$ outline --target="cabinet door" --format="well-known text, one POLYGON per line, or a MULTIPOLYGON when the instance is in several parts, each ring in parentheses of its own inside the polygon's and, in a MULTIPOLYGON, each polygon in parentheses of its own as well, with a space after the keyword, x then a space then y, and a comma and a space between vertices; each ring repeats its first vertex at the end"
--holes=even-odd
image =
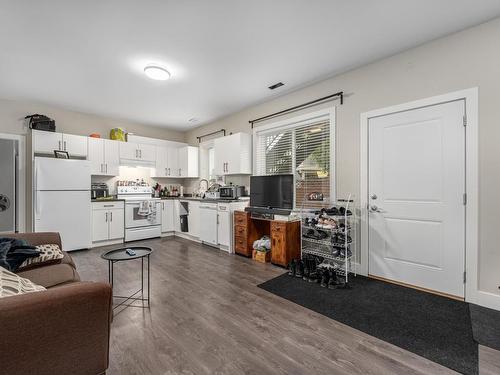
POLYGON ((95 242, 108 240, 109 236, 109 232, 108 219, 109 215, 107 210, 92 210, 92 242, 95 242))
POLYGON ((119 146, 120 142, 112 140, 104 140, 104 164, 105 174, 111 176, 119 176, 119 165, 120 167, 119 158, 120 160, 119 151, 119 146))
POLYGON ((124 238, 124 209, 114 209, 109 211, 108 210, 109 233, 109 239, 117 239, 124 238))
POLYGON ((167 168, 168 176, 171 177, 179 177, 179 173, 178 152, 178 148, 174 148, 170 147, 171 148, 167 148, 167 168))
POLYGON ((218 241, 219 245, 228 246, 229 248, 231 235, 230 228, 230 216, 229 209, 226 205, 218 208, 218 241))
POLYGON ((154 162, 156 158, 156 149, 154 145, 140 144, 138 145, 139 155, 139 160, 143 161, 154 162))
POLYGON ((287 227, 285 222, 272 221, 271 226, 271 262, 279 265, 287 266, 286 258, 286 235, 287 227))
POLYGON ((155 168, 152 172, 152 177, 166 177, 168 176, 167 163, 167 150, 165 147, 157 146, 156 149, 156 157, 155 168))
POLYGON ((51 154, 53 155, 54 150, 63 150, 62 137, 62 133, 57 133, 53 132, 32 130, 32 137, 33 147, 34 153, 51 154))
POLYGON ((225 161, 226 163, 225 170, 225 174, 240 174, 240 154, 242 150, 240 148, 240 139, 239 134, 235 134, 227 137, 226 136, 227 140, 225 161))
POLYGON ((136 143, 130 142, 120 142, 119 145, 119 155, 121 159, 135 160, 138 159, 138 146, 136 143))
POLYGON ((226 174, 227 153, 227 149, 229 146, 229 142, 226 140, 230 137, 222 137, 214 140, 214 163, 215 165, 214 170, 216 175, 219 176, 226 174))
POLYGON ((88 142, 88 159, 91 163, 91 175, 101 175, 105 174, 104 157, 104 140, 102 139, 89 137, 88 142))
POLYGON ((76 135, 68 134, 63 134, 63 150, 68 152, 69 156, 74 156, 87 157, 88 141, 88 137, 76 135))
POLYGON ((178 154, 178 168, 179 176, 182 177, 187 177, 188 173, 188 160, 189 156, 188 151, 188 147, 182 147, 177 150, 178 151, 177 156, 178 154))
POLYGON ((199 232, 200 230, 200 217, 199 202, 194 201, 190 201, 192 202, 189 202, 189 209, 188 224, 189 234, 194 237, 198 238, 200 234, 199 232))
POLYGON ((171 232, 175 230, 174 223, 174 200, 164 200, 160 203, 162 203, 162 232, 171 232))

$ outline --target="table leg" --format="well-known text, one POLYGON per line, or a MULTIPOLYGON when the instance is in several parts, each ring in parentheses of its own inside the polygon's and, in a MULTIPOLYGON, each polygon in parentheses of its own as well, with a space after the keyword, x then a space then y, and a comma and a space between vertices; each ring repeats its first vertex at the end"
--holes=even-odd
POLYGON ((147 293, 148 308, 150 305, 150 256, 148 253, 147 259, 148 271, 147 269, 148 283, 148 295, 147 293))

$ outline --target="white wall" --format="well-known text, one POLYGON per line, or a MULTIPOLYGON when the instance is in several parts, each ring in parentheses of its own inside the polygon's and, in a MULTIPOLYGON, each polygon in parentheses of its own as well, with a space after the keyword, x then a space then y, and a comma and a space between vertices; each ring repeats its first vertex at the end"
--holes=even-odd
POLYGON ((480 156, 479 175, 480 181, 479 234, 480 238, 479 261, 480 289, 500 296, 500 233, 497 216, 500 211, 500 201, 497 196, 500 188, 500 83, 500 18, 490 22, 432 42, 313 85, 262 104, 257 105, 205 126, 189 131, 186 136, 186 141, 196 145, 196 136, 224 128, 229 132, 252 132, 247 121, 342 90, 346 93, 345 104, 337 109, 337 191, 340 196, 352 191, 359 196, 360 113, 375 109, 472 87, 479 86, 479 142, 480 156))

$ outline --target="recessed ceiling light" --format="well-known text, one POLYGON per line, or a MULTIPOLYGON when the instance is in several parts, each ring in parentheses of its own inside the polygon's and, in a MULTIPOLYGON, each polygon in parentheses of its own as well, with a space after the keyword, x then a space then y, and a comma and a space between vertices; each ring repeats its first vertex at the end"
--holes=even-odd
POLYGON ((171 74, 164 68, 160 66, 156 65, 147 65, 144 69, 144 73, 150 78, 156 80, 168 80, 171 76, 171 74))
POLYGON ((193 117, 192 119, 191 117, 188 121, 191 123, 197 123, 199 120, 198 119, 193 117))
POLYGON ((276 83, 268 87, 271 90, 277 89, 278 88, 285 85, 283 84, 285 83, 279 82, 277 83, 276 83))

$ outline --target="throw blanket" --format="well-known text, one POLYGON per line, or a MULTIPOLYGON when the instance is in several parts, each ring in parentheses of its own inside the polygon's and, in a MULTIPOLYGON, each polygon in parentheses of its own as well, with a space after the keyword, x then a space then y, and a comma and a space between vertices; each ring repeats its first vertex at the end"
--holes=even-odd
POLYGON ((36 247, 29 245, 25 240, 9 238, 0 238, 0 267, 3 267, 12 272, 15 272, 19 267, 27 258, 39 256, 40 255, 40 251, 36 249, 36 247))

